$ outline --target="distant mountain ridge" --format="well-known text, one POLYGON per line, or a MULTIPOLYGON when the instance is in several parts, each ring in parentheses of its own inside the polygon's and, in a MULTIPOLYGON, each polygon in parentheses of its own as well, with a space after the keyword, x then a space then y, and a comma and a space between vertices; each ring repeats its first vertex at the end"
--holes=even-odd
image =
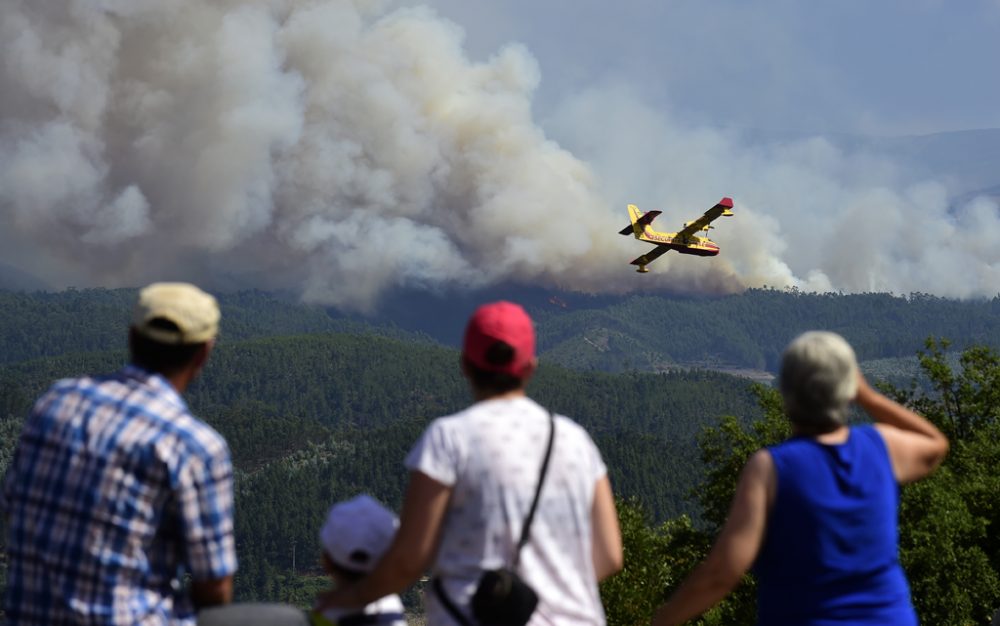
MULTIPOLYGON (((56 292, 0 290, 0 364, 60 355, 70 352, 82 353, 125 349, 127 327, 137 289, 72 289, 56 292)), ((291 335, 327 332, 369 333, 427 343, 433 340, 418 331, 410 332, 393 326, 391 322, 371 323, 359 318, 342 316, 319 306, 303 304, 283 295, 255 290, 217 294, 223 313, 219 342, 226 342, 254 337, 291 335)))
POLYGON ((836 331, 849 340, 862 360, 913 356, 930 336, 951 339, 960 348, 976 342, 996 347, 1000 342, 1000 296, 990 300, 956 301, 918 293, 906 298, 885 294, 817 294, 754 289, 741 294, 709 299, 686 299, 654 297, 634 297, 607 308, 539 317, 540 341, 543 358, 550 358, 568 367, 613 371, 626 370, 662 370, 680 366, 701 366, 714 369, 747 368, 777 372, 782 349, 797 335, 807 330, 820 329, 836 331))
MULTIPOLYGON (((223 309, 222 343, 256 337, 322 333, 369 333, 406 340, 458 347, 466 318, 479 303, 505 298, 524 304, 537 322, 540 360, 580 370, 619 371, 665 371, 694 368, 775 372, 783 347, 798 333, 812 329, 827 329, 841 333, 853 344, 861 360, 913 357, 929 336, 948 338, 960 348, 973 343, 1000 346, 1000 295, 992 299, 957 301, 917 293, 904 298, 887 294, 820 294, 762 289, 722 297, 602 296, 555 292, 533 287, 507 286, 498 289, 457 294, 400 292, 388 300, 380 313, 368 318, 350 316, 267 292, 249 291, 218 295, 223 309)), ((95 289, 28 293, 0 291, 0 363, 10 363, 66 353, 125 349, 125 328, 135 291, 95 289)))
POLYGON ((782 348, 798 333, 813 329, 826 329, 841 333, 856 347, 860 360, 913 357, 929 336, 948 338, 960 347, 973 343, 1000 346, 1000 298, 959 301, 918 293, 904 297, 883 293, 855 294, 822 294, 754 288, 741 294, 722 296, 667 296, 651 294, 590 296, 521 286, 506 286, 496 289, 445 295, 423 292, 399 292, 390 297, 380 313, 369 321, 424 334, 446 345, 459 346, 464 321, 478 303, 504 298, 522 303, 537 321, 540 359, 577 369, 608 371, 666 371, 696 367, 749 374, 763 378, 776 371, 782 348))

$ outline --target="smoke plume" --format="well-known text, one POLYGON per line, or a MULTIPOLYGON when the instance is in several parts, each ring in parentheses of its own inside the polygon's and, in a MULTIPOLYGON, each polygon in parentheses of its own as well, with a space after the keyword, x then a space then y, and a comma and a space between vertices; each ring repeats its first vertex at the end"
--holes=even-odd
POLYGON ((722 131, 683 128, 617 89, 574 95, 546 127, 561 140, 557 145, 532 117, 532 94, 541 79, 538 65, 525 47, 509 44, 481 63, 465 56, 462 29, 426 8, 395 9, 375 0, 68 0, 6 0, 0 16, 0 235, 0 261, 31 269, 54 285, 136 285, 152 280, 182 278, 216 288, 253 286, 295 290, 308 300, 364 311, 392 286, 452 288, 511 281, 586 291, 625 291, 639 286, 724 292, 763 284, 806 289, 924 291, 963 297, 1000 292, 1000 226, 995 205, 984 199, 950 213, 944 187, 932 182, 899 186, 892 164, 843 154, 820 139, 765 150, 748 148, 722 131), (649 247, 616 233, 627 222, 624 203, 665 210, 656 226, 672 231, 724 196, 735 196, 737 217, 720 220, 712 234, 724 252, 713 260, 667 254, 639 278, 626 263, 649 247), (962 246, 941 245, 965 233, 962 246))

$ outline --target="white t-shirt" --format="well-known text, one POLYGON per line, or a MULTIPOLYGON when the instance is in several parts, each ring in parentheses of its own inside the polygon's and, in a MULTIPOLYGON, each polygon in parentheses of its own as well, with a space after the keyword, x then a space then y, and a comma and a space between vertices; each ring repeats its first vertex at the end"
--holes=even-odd
MULTIPOLYGON (((440 577, 452 602, 465 612, 482 572, 510 564, 533 498, 549 434, 548 411, 526 396, 482 401, 461 412, 434 420, 408 455, 405 466, 453 488, 432 575, 440 577)), ((553 451, 528 541, 521 553, 518 571, 539 595, 539 605, 529 624, 536 625, 605 624, 592 561, 592 506, 596 482, 607 474, 600 453, 585 430, 566 416, 557 416, 553 451)), ((429 586, 425 595, 429 624, 455 623, 429 586)))

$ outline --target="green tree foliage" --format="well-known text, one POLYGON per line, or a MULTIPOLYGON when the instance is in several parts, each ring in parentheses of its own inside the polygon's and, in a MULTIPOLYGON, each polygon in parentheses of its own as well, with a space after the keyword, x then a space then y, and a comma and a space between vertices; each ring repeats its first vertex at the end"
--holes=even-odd
POLYGON ((914 601, 924 624, 985 624, 1000 604, 1000 507, 997 502, 1000 489, 1000 362, 997 351, 984 346, 972 346, 961 353, 958 369, 951 367, 946 357, 949 341, 930 338, 919 357, 932 390, 926 391, 915 385, 906 391, 887 386, 886 392, 913 407, 931 420, 950 438, 951 450, 941 469, 929 478, 904 489, 901 507, 901 560, 910 578, 914 601))
POLYGON ((681 516, 659 524, 653 523, 648 511, 638 499, 618 499, 617 504, 623 542, 624 566, 622 571, 602 583, 600 589, 605 603, 608 623, 620 626, 647 626, 653 612, 666 598, 668 590, 676 586, 683 578, 702 558, 707 548, 708 534, 695 529, 688 516, 681 516))
POLYGON ((782 399, 774 388, 757 385, 753 389, 763 412, 763 418, 746 425, 731 416, 723 416, 716 426, 706 427, 698 437, 701 458, 706 467, 705 477, 692 494, 700 505, 708 529, 714 536, 724 524, 740 472, 752 454, 759 449, 786 439, 790 433, 790 425, 784 416, 782 399))
MULTIPOLYGON (((1000 511, 997 500, 1000 489, 1000 413, 1000 358, 993 349, 976 345, 962 352, 957 370, 948 363, 948 342, 929 339, 919 359, 928 382, 915 380, 907 391, 881 385, 886 393, 925 415, 949 436, 952 450, 940 469, 927 479, 902 487, 900 507, 900 557, 921 623, 948 625, 987 624, 1000 603, 1000 511)), ((620 515, 626 541, 656 552, 664 540, 664 529, 685 528, 684 546, 674 546, 677 556, 660 550, 661 562, 648 564, 640 556, 637 567, 650 572, 657 585, 636 587, 630 591, 610 582, 601 587, 611 624, 634 624, 640 618, 618 608, 622 601, 646 608, 657 606, 680 581, 675 573, 686 571, 703 556, 725 520, 740 471, 754 450, 783 441, 789 434, 788 422, 783 416, 781 398, 776 390, 760 386, 755 389, 764 417, 748 426, 731 417, 722 417, 717 425, 706 428, 698 439, 706 471, 704 480, 692 494, 700 505, 704 528, 689 530, 686 519, 672 520, 659 529, 642 526, 641 515, 628 502, 620 515)), ((742 585, 715 609, 698 620, 698 624, 753 624, 755 620, 754 580, 748 575, 742 585)))

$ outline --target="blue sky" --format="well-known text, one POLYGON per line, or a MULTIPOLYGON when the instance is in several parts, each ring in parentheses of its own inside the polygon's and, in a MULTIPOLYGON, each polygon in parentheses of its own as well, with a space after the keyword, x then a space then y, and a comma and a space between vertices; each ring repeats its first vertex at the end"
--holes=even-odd
POLYGON ((901 135, 1000 127, 1000 3, 995 0, 870 0, 654 1, 548 0, 432 0, 426 3, 466 29, 465 49, 475 58, 486 58, 508 42, 523 42, 538 61, 542 77, 536 102, 541 118, 553 104, 591 86, 625 83, 650 102, 671 109, 674 116, 694 123, 821 133, 841 132, 880 135, 901 135))

